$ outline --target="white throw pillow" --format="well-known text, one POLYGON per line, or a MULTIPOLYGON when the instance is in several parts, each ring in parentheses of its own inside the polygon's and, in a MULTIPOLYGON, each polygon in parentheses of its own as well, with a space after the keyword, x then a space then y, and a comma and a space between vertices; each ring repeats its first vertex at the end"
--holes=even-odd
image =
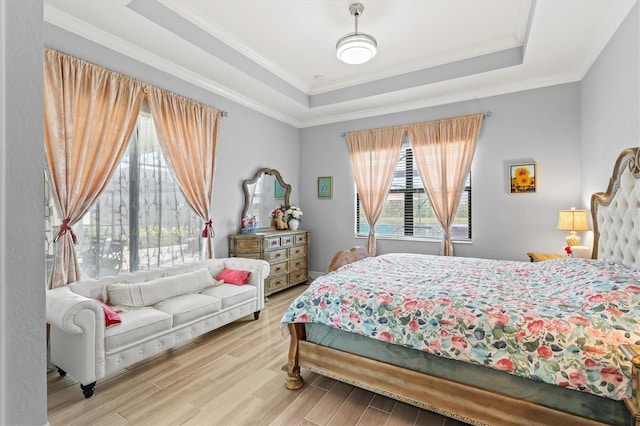
POLYGON ((198 293, 205 289, 216 285, 216 281, 211 275, 208 269, 204 268, 195 271, 182 273, 176 275, 159 278, 145 282, 139 283, 112 283, 108 284, 108 288, 109 304, 116 306, 139 307, 147 306, 151 306, 169 298, 191 293, 198 293))

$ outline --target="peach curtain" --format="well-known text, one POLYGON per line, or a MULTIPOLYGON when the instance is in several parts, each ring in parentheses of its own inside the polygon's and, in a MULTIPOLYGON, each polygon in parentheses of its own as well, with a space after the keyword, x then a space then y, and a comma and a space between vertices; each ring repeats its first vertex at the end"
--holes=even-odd
POLYGON ((453 246, 450 232, 471 165, 479 132, 483 121, 483 114, 465 116, 415 124, 407 126, 413 154, 423 183, 432 205, 435 214, 444 232, 440 255, 453 256, 453 246))
POLYGON ((150 88, 148 95, 150 108, 163 152, 177 183, 189 205, 206 224, 201 236, 206 237, 207 257, 214 258, 212 215, 211 211, 214 179, 216 149, 221 111, 212 108, 169 92, 156 88, 150 88))
POLYGON ((63 221, 55 239, 57 246, 53 268, 49 282, 49 288, 59 287, 80 279, 80 271, 74 246, 76 238, 71 227, 87 212, 104 189, 118 165, 136 121, 142 100, 142 84, 134 80, 52 49, 46 49, 44 65, 44 136, 47 165, 55 200, 63 221))
POLYGON ((404 135, 404 130, 400 127, 391 127, 387 128, 346 133, 346 137, 357 189, 361 205, 370 228, 367 247, 370 256, 376 256, 375 226, 382 212, 385 200, 389 191, 397 164, 404 135))

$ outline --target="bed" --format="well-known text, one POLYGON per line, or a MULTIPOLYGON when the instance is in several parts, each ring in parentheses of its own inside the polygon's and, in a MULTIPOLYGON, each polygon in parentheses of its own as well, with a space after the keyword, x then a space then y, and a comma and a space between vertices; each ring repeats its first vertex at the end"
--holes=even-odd
POLYGON ((281 322, 290 335, 286 387, 293 390, 303 386, 300 367, 472 424, 539 424, 554 425, 629 424, 633 421, 624 401, 632 395, 631 365, 618 348, 620 344, 640 345, 640 256, 640 193, 639 150, 635 148, 623 151, 618 158, 606 192, 593 194, 591 203, 594 231, 594 249, 592 259, 567 258, 535 263, 395 253, 355 260, 317 279, 289 307, 281 322))

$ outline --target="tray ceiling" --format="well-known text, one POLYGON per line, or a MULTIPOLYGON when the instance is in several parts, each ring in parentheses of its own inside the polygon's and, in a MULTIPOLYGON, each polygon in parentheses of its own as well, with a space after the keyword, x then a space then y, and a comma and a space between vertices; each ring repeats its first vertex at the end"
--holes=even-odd
POLYGON ((340 37, 354 30, 354 19, 349 13, 349 0, 325 0, 45 0, 44 18, 45 22, 175 75, 198 86, 297 127, 305 127, 443 104, 580 80, 585 74, 637 0, 381 0, 361 1, 366 8, 359 20, 359 30, 375 37, 378 42, 378 53, 369 63, 347 66, 335 57, 335 44, 340 37))

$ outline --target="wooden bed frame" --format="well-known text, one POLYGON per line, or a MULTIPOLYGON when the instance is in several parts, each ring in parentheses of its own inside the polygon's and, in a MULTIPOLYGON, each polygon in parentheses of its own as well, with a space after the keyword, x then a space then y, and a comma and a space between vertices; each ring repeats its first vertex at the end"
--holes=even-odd
POLYGON ((345 265, 362 259, 369 256, 366 248, 361 246, 357 246, 347 250, 341 250, 335 253, 328 267, 327 272, 331 272, 345 265))
MULTIPOLYGON (((291 336, 288 356, 286 388, 293 390, 301 388, 304 384, 299 368, 305 368, 325 376, 357 386, 470 424, 507 425, 523 424, 532 425, 602 425, 603 423, 536 404, 522 399, 433 376, 316 344, 306 340, 304 323, 287 324, 291 336)), ((598 238, 603 225, 598 228, 597 209, 601 206, 608 207, 620 186, 619 179, 624 167, 629 167, 636 179, 640 179, 638 169, 640 153, 637 148, 624 150, 618 158, 606 193, 597 193, 592 196, 591 204, 594 228, 594 242, 593 259, 599 254, 598 238)), ((337 252, 328 269, 332 270, 356 260, 351 249, 337 252)), ((637 216, 638 208, 634 206, 629 213, 637 216)))

